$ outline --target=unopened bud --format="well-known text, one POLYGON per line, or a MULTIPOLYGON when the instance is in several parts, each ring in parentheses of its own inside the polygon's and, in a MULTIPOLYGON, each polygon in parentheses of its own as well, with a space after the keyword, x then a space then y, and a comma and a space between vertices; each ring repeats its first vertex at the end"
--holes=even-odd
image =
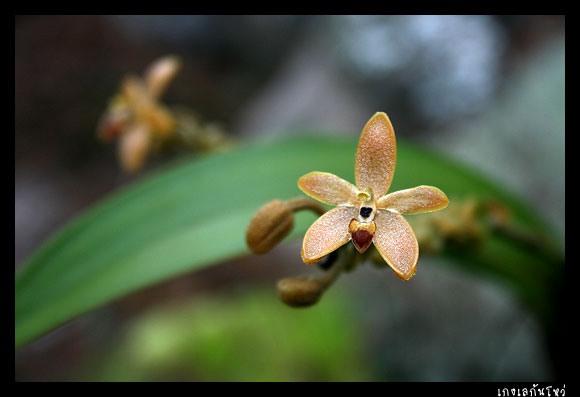
POLYGON ((487 211, 488 219, 491 223, 493 227, 505 227, 510 223, 511 219, 511 214, 509 208, 502 203, 496 200, 490 199, 485 202, 485 208, 487 211))
POLYGON ((256 254, 262 254, 268 252, 290 233, 294 226, 294 217, 291 208, 286 202, 279 200, 273 200, 261 207, 256 213, 250 222, 246 231, 246 241, 249 248, 256 254))
POLYGON ((316 303, 324 291, 326 286, 324 282, 314 278, 301 277, 299 278, 286 278, 281 280, 277 283, 277 287, 281 300, 288 305, 294 307, 305 307, 310 306, 316 303))

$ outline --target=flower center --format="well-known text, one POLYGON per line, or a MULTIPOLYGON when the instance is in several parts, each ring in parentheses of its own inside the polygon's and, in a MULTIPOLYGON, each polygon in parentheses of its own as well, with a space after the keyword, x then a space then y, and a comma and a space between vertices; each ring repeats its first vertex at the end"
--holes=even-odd
POLYGON ((357 198, 359 201, 366 202, 370 200, 371 198, 371 194, 367 191, 366 190, 358 193, 357 198))
POLYGON ((360 202, 360 206, 358 220, 359 222, 368 223, 374 219, 374 215, 376 210, 376 206, 374 198, 374 194, 371 188, 368 187, 363 190, 358 191, 357 198, 360 202))

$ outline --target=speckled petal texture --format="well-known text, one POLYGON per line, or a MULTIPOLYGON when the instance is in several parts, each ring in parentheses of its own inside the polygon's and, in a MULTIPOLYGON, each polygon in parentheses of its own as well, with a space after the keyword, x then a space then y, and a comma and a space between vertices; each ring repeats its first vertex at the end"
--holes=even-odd
POLYGON ((376 230, 373 242, 376 248, 387 263, 401 279, 407 280, 411 278, 415 271, 419 252, 417 239, 411 227, 402 215, 384 210, 378 210, 375 218, 376 230))
POLYGON ((393 209, 402 214, 415 214, 439 210, 443 209, 447 206, 449 201, 446 195, 438 188, 430 186, 420 186, 413 188, 394 192, 382 197, 377 200, 377 208, 386 209, 393 209))
POLYGON ((368 121, 363 130, 360 137, 356 154, 355 165, 355 177, 357 189, 362 190, 368 187, 372 188, 376 198, 382 196, 388 191, 391 184, 395 170, 396 158, 396 144, 394 130, 388 117, 385 113, 378 112, 368 121))
POLYGON ((353 207, 339 206, 329 211, 316 220, 311 226, 305 234, 303 242, 302 255, 303 261, 307 264, 313 264, 329 253, 333 251, 346 243, 350 240, 349 225, 351 219, 356 218, 358 211, 358 207, 353 207))
POLYGON ((356 205, 357 201, 357 189, 349 182, 340 178, 334 174, 322 172, 312 172, 305 175, 298 180, 298 187, 306 194, 318 200, 331 205, 350 204, 356 205))

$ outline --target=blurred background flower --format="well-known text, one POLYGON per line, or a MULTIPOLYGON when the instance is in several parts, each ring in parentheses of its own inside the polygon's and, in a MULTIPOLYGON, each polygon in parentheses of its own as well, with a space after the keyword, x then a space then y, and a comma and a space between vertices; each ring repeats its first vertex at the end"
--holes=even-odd
MULTIPOLYGON (((153 60, 171 53, 179 56, 183 68, 164 94, 165 105, 181 104, 193 109, 202 122, 217 122, 234 139, 267 139, 301 130, 357 138, 366 119, 377 111, 386 111, 394 124, 397 138, 422 144, 471 165, 526 200, 545 217, 558 236, 564 238, 564 16, 150 16, 17 16, 15 29, 15 268, 53 231, 106 194, 156 171, 180 155, 173 153, 150 157, 141 173, 127 176, 118 165, 115 150, 94 138, 98 122, 124 75, 141 73, 153 60)), ((423 257, 422 275, 405 284, 383 270, 366 268, 340 280, 320 304, 306 311, 293 311, 274 300, 275 280, 300 268, 299 243, 291 243, 274 254, 237 260, 145 289, 81 317, 15 353, 16 380, 549 380, 556 376, 537 321, 500 286, 450 267, 429 265, 441 259, 423 257), (257 300, 266 301, 262 311, 256 309, 257 300)))

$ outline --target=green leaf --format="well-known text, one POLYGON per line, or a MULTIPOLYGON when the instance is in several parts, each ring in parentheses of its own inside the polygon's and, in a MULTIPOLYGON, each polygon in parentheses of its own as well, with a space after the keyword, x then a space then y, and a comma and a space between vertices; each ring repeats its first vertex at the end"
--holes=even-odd
MULTIPOLYGON (((264 203, 275 198, 286 199, 303 195, 297 187, 297 178, 313 170, 332 172, 353 182, 354 158, 357 140, 298 137, 275 142, 253 144, 225 153, 205 156, 176 164, 111 196, 72 221, 42 245, 20 268, 15 277, 15 345, 19 347, 79 315, 143 287, 238 256, 249 253, 244 240, 246 226, 256 210, 264 203)), ((437 186, 447 193, 450 199, 477 196, 494 196, 509 206, 519 223, 542 231, 546 227, 533 213, 506 192, 460 166, 432 153, 399 141, 397 168, 391 190, 396 190, 423 184, 437 186)), ((507 255, 518 271, 505 274, 493 268, 498 260, 493 250, 480 255, 478 269, 486 269, 521 287, 539 300, 536 293, 543 285, 546 262, 520 248, 498 249, 501 255, 507 255), (523 266, 531 266, 539 276, 527 283, 517 283, 523 266)), ((314 215, 299 218, 293 236, 301 236, 314 219, 314 215)))

